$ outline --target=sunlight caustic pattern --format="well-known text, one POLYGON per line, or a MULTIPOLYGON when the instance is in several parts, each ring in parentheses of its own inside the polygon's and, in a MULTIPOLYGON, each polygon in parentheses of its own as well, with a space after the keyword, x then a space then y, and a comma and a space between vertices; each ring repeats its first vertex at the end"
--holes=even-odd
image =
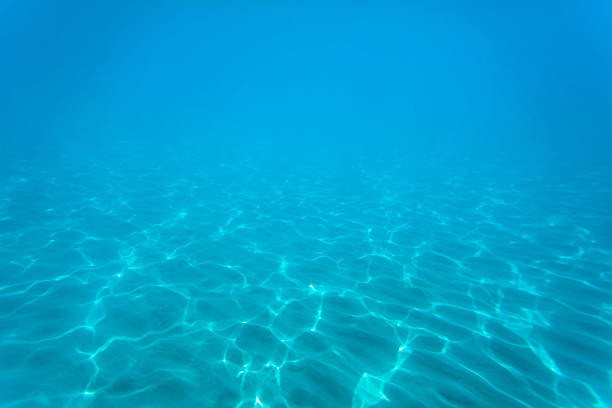
POLYGON ((1 337, 0 405, 7 407, 86 407, 161 406, 190 407, 603 407, 611 401, 612 361, 611 237, 590 227, 609 217, 610 192, 593 187, 592 194, 581 193, 582 179, 544 182, 516 173, 504 184, 487 180, 486 173, 427 177, 409 171, 378 178, 357 167, 353 181, 342 181, 329 174, 301 170, 279 178, 240 168, 219 166, 188 175, 155 169, 109 169, 93 164, 54 175, 25 166, 0 188, 1 337))

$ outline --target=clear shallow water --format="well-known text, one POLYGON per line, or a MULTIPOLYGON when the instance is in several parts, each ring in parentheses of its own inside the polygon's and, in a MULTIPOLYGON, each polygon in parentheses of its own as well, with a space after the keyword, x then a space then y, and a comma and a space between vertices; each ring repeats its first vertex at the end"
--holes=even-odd
POLYGON ((47 168, 22 162, 5 178, 1 188, 0 215, 1 280, 0 405, 10 407, 238 406, 251 407, 601 407, 611 403, 612 283, 611 189, 602 169, 562 177, 542 173, 538 167, 509 170, 492 166, 459 166, 442 162, 419 166, 385 163, 385 169, 354 166, 350 176, 319 168, 299 168, 284 174, 265 172, 248 163, 204 165, 194 162, 144 166, 93 161, 47 168))
POLYGON ((612 403, 612 97, 611 2, 531 1, 336 2, 118 1, 0 1, 0 408, 236 407, 425 408, 604 408, 612 403))

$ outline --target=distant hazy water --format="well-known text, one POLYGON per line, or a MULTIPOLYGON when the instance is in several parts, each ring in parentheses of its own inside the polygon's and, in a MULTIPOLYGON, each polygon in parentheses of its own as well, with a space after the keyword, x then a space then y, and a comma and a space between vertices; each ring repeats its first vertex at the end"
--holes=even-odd
POLYGON ((176 162, 176 166, 93 163, 48 167, 22 163, 9 174, 0 188, 0 405, 8 407, 207 407, 602 407, 611 402, 612 332, 612 189, 598 169, 561 177, 532 168, 513 169, 490 166, 470 171, 452 164, 398 164, 381 167, 356 166, 342 176, 324 168, 300 168, 281 174, 263 171, 246 163, 203 165, 176 162))

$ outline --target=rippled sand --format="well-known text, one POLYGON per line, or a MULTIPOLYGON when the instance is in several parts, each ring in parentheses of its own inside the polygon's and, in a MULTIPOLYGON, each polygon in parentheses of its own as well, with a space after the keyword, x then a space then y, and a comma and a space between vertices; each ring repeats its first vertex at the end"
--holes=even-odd
POLYGON ((607 178, 595 173, 558 177, 510 170, 505 177, 493 177, 489 168, 459 174, 442 166, 421 172, 400 167, 383 174, 357 167, 344 174, 329 174, 302 168, 286 174, 265 173, 248 166, 122 167, 92 163, 53 171, 23 164, 6 177, 0 191, 0 406, 7 407, 606 407, 612 400, 612 195, 607 178))

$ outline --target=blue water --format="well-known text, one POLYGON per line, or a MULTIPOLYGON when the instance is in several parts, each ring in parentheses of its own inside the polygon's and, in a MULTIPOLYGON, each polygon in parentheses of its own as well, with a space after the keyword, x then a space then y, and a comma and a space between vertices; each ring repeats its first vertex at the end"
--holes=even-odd
POLYGON ((604 2, 476 2, 301 4, 290 2, 83 2, 1 1, 0 130, 0 407, 28 407, 390 407, 608 407, 612 402, 612 49, 611 6, 604 2))

